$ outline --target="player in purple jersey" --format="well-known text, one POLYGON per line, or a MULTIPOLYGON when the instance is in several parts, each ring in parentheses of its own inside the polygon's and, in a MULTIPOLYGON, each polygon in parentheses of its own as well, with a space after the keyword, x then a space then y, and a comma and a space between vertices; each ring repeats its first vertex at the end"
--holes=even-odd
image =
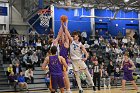
POLYGON ((49 68, 50 74, 50 87, 51 93, 55 93, 55 91, 59 86, 61 93, 64 93, 64 87, 65 87, 64 83, 64 79, 62 78, 64 78, 62 68, 63 65, 66 69, 68 67, 64 58, 61 56, 56 55, 57 49, 57 47, 56 46, 52 46, 51 49, 51 55, 46 57, 43 64, 42 65, 42 69, 45 70, 46 70, 46 65, 47 63, 49 68))
POLYGON ((136 91, 138 91, 138 88, 134 80, 133 79, 132 73, 135 68, 136 68, 133 62, 131 61, 133 60, 130 60, 127 53, 124 55, 124 61, 122 62, 121 69, 122 69, 124 73, 122 83, 122 91, 125 91, 125 85, 126 81, 130 81, 133 85, 136 91))
MULTIPOLYGON (((68 54, 69 44, 69 40, 67 36, 66 36, 64 32, 65 32, 64 29, 65 31, 64 27, 64 23, 65 24, 62 20, 61 23, 61 25, 56 39, 53 41, 53 45, 57 46, 57 50, 58 48, 57 54, 63 57, 64 58, 65 58, 67 65, 68 63, 68 54)), ((66 89, 66 93, 71 93, 70 88, 70 82, 68 76, 68 69, 63 66, 62 68, 64 77, 64 81, 66 89)), ((67 24, 66 25, 67 27, 67 24)))
MULTIPOLYGON (((65 39, 64 41, 62 37, 62 41, 60 38, 59 42, 58 46, 59 44, 59 55, 63 57, 64 58, 65 58, 67 65, 68 63, 68 53, 69 45, 69 41, 67 37, 66 38, 66 34, 64 37, 65 39)), ((68 68, 67 70, 64 66, 62 69, 63 69, 64 80, 67 93, 71 93, 70 88, 70 82, 68 76, 68 68)))

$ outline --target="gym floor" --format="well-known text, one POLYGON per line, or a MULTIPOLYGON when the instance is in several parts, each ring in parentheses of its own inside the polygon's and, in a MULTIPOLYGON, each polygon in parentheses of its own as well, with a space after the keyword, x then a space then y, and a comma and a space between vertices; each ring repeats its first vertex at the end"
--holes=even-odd
MULTIPOLYGON (((126 85, 126 91, 125 92, 121 91, 121 88, 116 88, 106 89, 102 89, 99 91, 94 92, 96 93, 136 93, 138 92, 134 90, 132 86, 127 87, 126 85)), ((29 91, 28 93, 50 93, 48 90, 37 90, 35 91, 29 91)), ((84 89, 84 92, 82 93, 94 93, 93 90, 89 89, 84 89)), ((1 93, 27 93, 26 91, 21 91, 19 92, 0 92, 1 93)), ((72 93, 79 93, 78 89, 76 90, 77 89, 73 90, 72 89, 72 93)), ((140 87, 140 86, 139 85, 139 87, 140 87)), ((59 93, 60 93, 60 92, 59 91, 59 93)))

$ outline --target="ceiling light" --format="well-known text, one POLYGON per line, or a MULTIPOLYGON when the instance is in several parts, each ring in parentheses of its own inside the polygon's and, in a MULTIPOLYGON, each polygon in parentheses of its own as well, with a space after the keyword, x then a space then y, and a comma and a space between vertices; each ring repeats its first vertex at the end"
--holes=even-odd
POLYGON ((128 2, 130 0, 124 0, 124 2, 128 2))

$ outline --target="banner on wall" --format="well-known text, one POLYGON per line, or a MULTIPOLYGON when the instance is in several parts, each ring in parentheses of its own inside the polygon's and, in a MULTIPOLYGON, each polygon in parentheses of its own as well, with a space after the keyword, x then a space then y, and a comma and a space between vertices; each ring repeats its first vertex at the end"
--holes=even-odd
POLYGON ((7 16, 7 7, 4 7, 0 6, 0 15, 3 16, 7 16))

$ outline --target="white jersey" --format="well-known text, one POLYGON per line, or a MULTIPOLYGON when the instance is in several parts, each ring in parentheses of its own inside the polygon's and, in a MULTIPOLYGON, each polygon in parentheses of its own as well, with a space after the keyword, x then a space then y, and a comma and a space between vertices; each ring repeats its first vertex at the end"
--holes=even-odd
POLYGON ((72 60, 77 60, 82 59, 82 58, 83 52, 82 54, 81 47, 82 43, 81 42, 77 43, 75 41, 72 41, 71 45, 70 43, 70 55, 72 60))

